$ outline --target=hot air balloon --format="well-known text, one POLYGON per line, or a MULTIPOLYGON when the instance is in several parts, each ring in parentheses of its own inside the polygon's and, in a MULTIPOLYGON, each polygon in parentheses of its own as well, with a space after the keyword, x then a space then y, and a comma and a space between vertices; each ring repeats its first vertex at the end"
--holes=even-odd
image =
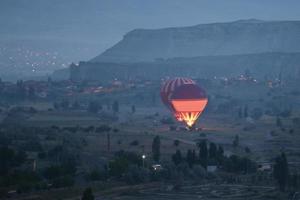
POLYGON ((205 90, 203 89, 199 86, 195 84, 183 84, 175 90, 170 98, 171 98, 171 103, 176 112, 179 113, 182 118, 182 119, 187 125, 187 126, 191 128, 194 124, 203 111, 206 106, 208 101, 205 90))
POLYGON ((182 121, 182 119, 179 113, 176 112, 171 102, 171 96, 176 89, 180 86, 184 84, 195 84, 195 83, 192 79, 186 78, 177 78, 169 80, 168 80, 162 85, 160 93, 161 99, 162 101, 173 114, 175 118, 179 121, 182 121))

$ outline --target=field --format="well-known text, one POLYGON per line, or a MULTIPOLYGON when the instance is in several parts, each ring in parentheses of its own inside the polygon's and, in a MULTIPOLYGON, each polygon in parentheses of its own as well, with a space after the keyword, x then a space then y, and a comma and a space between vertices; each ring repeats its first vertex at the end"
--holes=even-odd
MULTIPOLYGON (((216 105, 232 101, 239 105, 249 105, 249 111, 253 108, 260 107, 269 102, 267 98, 274 99, 266 95, 267 90, 260 86, 253 86, 254 88, 247 93, 243 92, 241 88, 215 88, 211 95, 215 97, 210 101, 208 110, 203 113, 198 121, 197 126, 202 129, 195 131, 189 131, 185 130, 184 125, 179 123, 174 124, 178 127, 176 131, 171 131, 168 124, 161 124, 160 121, 163 118, 171 117, 171 113, 157 99, 154 105, 147 101, 142 102, 137 101, 132 97, 141 94, 140 90, 129 93, 119 93, 111 95, 109 98, 116 99, 121 99, 119 112, 117 121, 111 120, 107 120, 101 113, 111 113, 111 110, 104 107, 100 114, 92 114, 82 110, 76 111, 72 110, 54 111, 47 111, 53 104, 41 103, 36 103, 32 105, 39 110, 39 112, 27 118, 23 123, 29 126, 38 126, 45 127, 54 125, 64 127, 78 126, 85 127, 107 124, 119 131, 110 133, 110 152, 107 150, 107 134, 97 134, 92 132, 86 133, 77 133, 72 136, 84 137, 87 140, 89 145, 85 150, 88 154, 97 155, 108 155, 113 152, 123 149, 140 153, 144 152, 147 156, 151 154, 151 144, 154 136, 159 135, 162 139, 162 154, 168 157, 178 148, 184 152, 188 149, 196 149, 196 142, 203 139, 224 145, 227 154, 237 153, 242 155, 245 154, 244 148, 247 147, 251 150, 251 157, 260 162, 268 162, 282 150, 284 150, 289 153, 295 165, 300 161, 298 156, 300 138, 298 134, 299 128, 293 126, 292 119, 298 116, 298 110, 297 99, 288 98, 283 104, 288 104, 291 100, 296 108, 292 115, 287 118, 281 118, 285 128, 276 126, 276 116, 268 115, 262 115, 259 119, 245 118, 241 119, 237 117, 237 111, 235 107, 231 110, 219 112, 216 105), (237 134, 241 143, 239 148, 232 148, 232 141, 237 134), (136 113, 131 113, 131 103, 136 104, 136 113), (179 140, 180 144, 177 148, 174 145, 174 140, 179 140), (137 145, 129 145, 135 140, 139 141, 137 145), (265 103, 260 103, 262 98, 266 98, 265 103)), ((101 101, 102 97, 93 97, 101 101)), ((153 89, 151 87, 148 92, 151 93, 153 89)), ((273 103, 278 101, 276 98, 273 103)))
MULTIPOLYGON (((248 157, 260 164, 272 164, 272 159, 282 151, 286 152, 291 170, 298 171, 300 164, 300 146, 299 125, 295 124, 294 119, 299 117, 299 96, 288 95, 282 100, 282 90, 271 90, 262 85, 246 86, 252 89, 245 91, 243 86, 208 87, 210 100, 207 108, 196 123, 197 130, 190 131, 185 128, 184 124, 178 122, 170 123, 163 123, 162 119, 168 119, 173 115, 160 102, 158 94, 154 92, 158 86, 115 93, 107 95, 94 96, 90 98, 101 102, 103 106, 99 113, 91 113, 84 109, 69 109, 59 110, 53 109, 53 102, 23 103, 15 106, 35 107, 37 112, 22 116, 19 123, 28 127, 51 127, 56 126, 61 128, 72 127, 79 127, 83 128, 107 125, 112 128, 109 132, 96 132, 94 128, 87 132, 82 129, 74 132, 67 132, 53 135, 52 139, 42 140, 41 144, 45 147, 62 144, 66 141, 74 146, 82 146, 75 150, 80 156, 80 163, 77 174, 100 166, 112 158, 115 152, 124 150, 146 155, 145 164, 149 167, 152 163, 152 142, 154 137, 158 135, 161 139, 161 163, 170 162, 172 156, 178 148, 185 155, 188 149, 195 149, 198 153, 197 143, 204 139, 222 146, 225 151, 225 155, 235 154, 248 157), (288 116, 279 117, 282 123, 278 126, 278 116, 272 113, 275 107, 280 110, 289 109, 291 105, 292 109, 288 116), (105 106, 108 98, 110 102, 119 100, 119 112, 114 114, 110 106, 105 106), (239 146, 233 146, 233 140, 238 134, 239 140, 239 146), (257 109, 263 110, 258 118, 254 114, 257 109), (240 109, 244 113, 247 108, 247 117, 239 115, 240 109), (176 139, 180 143, 177 145, 173 144, 176 139), (132 105, 135 105, 135 112, 132 112, 132 105), (172 130, 170 126, 175 126, 177 130, 172 130)), ((179 191, 169 190, 167 184, 131 186, 121 189, 113 186, 117 192, 111 192, 95 187, 97 199, 130 199, 134 200, 143 199, 205 199, 209 200, 220 199, 271 199, 277 195, 275 186, 258 186, 223 183, 215 183, 209 181, 205 183, 186 182, 179 191)), ((88 97, 76 96, 70 100, 86 101, 88 97)), ((75 199, 69 194, 78 195, 78 192, 69 191, 66 198, 75 199)), ((43 167, 47 164, 41 162, 36 168, 43 167)), ((37 133, 38 138, 50 137, 37 133)))

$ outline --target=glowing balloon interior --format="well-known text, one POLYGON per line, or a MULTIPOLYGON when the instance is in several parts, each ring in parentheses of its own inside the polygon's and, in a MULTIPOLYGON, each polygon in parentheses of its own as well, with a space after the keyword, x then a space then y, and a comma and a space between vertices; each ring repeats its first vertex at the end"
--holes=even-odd
POLYGON ((182 85, 175 90, 171 97, 171 103, 176 113, 179 113, 182 119, 187 125, 187 126, 192 127, 205 108, 208 102, 208 100, 205 92, 202 88, 195 84, 184 84, 186 85, 182 85))
POLYGON ((176 111, 179 113, 182 120, 183 121, 190 127, 192 127, 195 122, 201 114, 207 104, 208 100, 206 99, 195 100, 191 99, 184 99, 180 100, 172 100, 172 103, 176 111))

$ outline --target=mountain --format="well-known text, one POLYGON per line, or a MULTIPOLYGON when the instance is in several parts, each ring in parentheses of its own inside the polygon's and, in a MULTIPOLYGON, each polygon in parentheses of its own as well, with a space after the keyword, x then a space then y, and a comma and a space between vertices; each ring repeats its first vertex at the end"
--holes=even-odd
POLYGON ((146 61, 153 61, 159 59, 164 59, 178 57, 216 56, 221 55, 252 54, 268 52, 281 52, 285 53, 292 52, 300 52, 300 21, 266 21, 252 19, 248 20, 242 20, 226 23, 220 23, 204 24, 188 27, 153 29, 137 29, 130 32, 125 35, 122 40, 110 48, 100 55, 91 60, 90 62, 111 62, 128 63, 146 61))
POLYGON ((282 79, 300 79, 300 53, 260 53, 258 54, 231 55, 213 56, 205 56, 185 58, 176 58, 161 60, 159 60, 152 62, 120 63, 113 63, 103 62, 99 63, 85 62, 80 62, 78 66, 73 64, 70 68, 70 73, 71 79, 75 81, 86 80, 94 80, 109 81, 115 78, 128 80, 131 79, 140 78, 152 80, 161 80, 161 78, 169 77, 184 76, 196 78, 213 78, 214 76, 221 77, 227 77, 238 76, 242 74, 247 70, 256 78, 261 80, 267 78, 277 78, 282 71, 282 79))

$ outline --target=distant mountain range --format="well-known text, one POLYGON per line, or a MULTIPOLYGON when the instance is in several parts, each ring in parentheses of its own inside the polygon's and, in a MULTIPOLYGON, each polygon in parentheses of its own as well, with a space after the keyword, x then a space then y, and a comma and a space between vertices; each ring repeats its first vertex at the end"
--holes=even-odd
MULTIPOLYGON (((148 79, 159 79, 168 76, 186 76, 203 78, 217 76, 235 76, 245 72, 246 69, 251 71, 257 78, 262 78, 269 77, 276 78, 282 70, 285 78, 300 78, 300 21, 264 21, 252 19, 250 20, 242 20, 226 23, 203 24, 190 27, 168 28, 152 30, 137 29, 130 32, 118 43, 90 61, 82 62, 77 66, 73 65, 69 71, 71 79, 76 80, 110 80, 117 77, 125 79, 138 77, 142 77, 148 79)), ((64 77, 67 73, 63 70, 55 75, 64 77)))
POLYGON ((88 62, 82 62, 77 66, 73 64, 70 71, 71 73, 71 79, 76 81, 79 80, 93 80, 110 81, 116 78, 129 80, 128 79, 140 78, 152 80, 160 80, 166 77, 172 77, 183 76, 195 78, 213 78, 214 76, 221 77, 235 77, 245 73, 247 69, 256 79, 277 78, 282 72, 282 78, 291 80, 300 78, 300 53, 260 53, 258 54, 230 55, 218 56, 205 56, 186 58, 178 58, 159 60, 152 62, 121 63, 103 62, 96 63, 88 62))
POLYGON ((294 52, 300 52, 300 21, 264 21, 253 19, 248 20, 242 20, 226 23, 222 23, 202 24, 189 27, 167 28, 151 30, 143 29, 137 29, 127 33, 121 41, 90 61, 96 63, 102 62, 127 63, 149 61, 153 61, 159 59, 163 59, 179 57, 213 56, 226 55, 251 54, 270 52, 281 52, 285 53, 294 52))

